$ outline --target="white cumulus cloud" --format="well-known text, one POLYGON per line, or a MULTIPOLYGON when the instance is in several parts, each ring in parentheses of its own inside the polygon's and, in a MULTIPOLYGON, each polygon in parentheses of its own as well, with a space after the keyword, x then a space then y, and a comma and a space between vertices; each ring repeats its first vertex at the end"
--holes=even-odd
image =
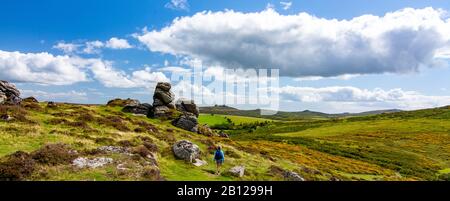
POLYGON ((107 41, 105 47, 113 49, 128 49, 133 47, 128 43, 128 41, 124 39, 121 39, 114 37, 107 41))
POLYGON ((189 4, 187 0, 170 0, 171 1, 167 3, 166 2, 165 7, 168 8, 175 10, 189 10, 189 4))
POLYGON ((71 43, 59 42, 57 44, 53 46, 54 49, 58 49, 62 51, 67 54, 75 53, 79 51, 77 50, 83 45, 71 43))
POLYGON ((88 59, 75 56, 70 56, 66 55, 62 56, 48 53, 32 53, 10 52, 0 50, 0 79, 15 82, 34 83, 50 85, 68 85, 81 82, 92 81, 91 77, 107 87, 126 88, 147 87, 152 88, 154 84, 160 81, 168 81, 168 78, 161 72, 152 72, 150 68, 144 68, 140 70, 133 71, 128 74, 125 72, 113 67, 112 62, 94 58, 88 59))
POLYGON ((16 82, 27 82, 44 84, 57 85, 73 84, 74 83, 88 80, 88 77, 85 71, 85 62, 81 59, 75 57, 65 56, 55 56, 46 52, 42 53, 32 53, 10 52, 0 50, 0 79, 16 82))
POLYGON ((272 88, 269 90, 279 93, 282 100, 307 103, 332 103, 336 105, 344 105, 352 104, 355 106, 363 107, 368 105, 375 106, 379 108, 390 109, 394 108, 407 110, 416 109, 436 107, 442 106, 450 104, 450 96, 430 96, 414 91, 406 91, 399 88, 385 90, 378 88, 372 90, 359 88, 350 86, 335 86, 318 88, 308 87, 283 86, 278 88, 272 88))
POLYGON ((191 16, 177 18, 169 25, 159 30, 146 31, 135 36, 140 42, 144 44, 152 51, 187 56, 200 59, 207 63, 236 67, 251 68, 279 68, 281 75, 296 77, 311 76, 331 77, 340 75, 394 73, 409 73, 418 71, 423 67, 433 67, 442 63, 436 55, 440 49, 442 58, 448 56, 446 49, 450 46, 450 20, 444 10, 429 8, 420 9, 406 8, 380 16, 367 14, 347 20, 327 19, 314 16, 307 13, 300 13, 293 15, 282 15, 270 8, 260 12, 245 13, 229 10, 217 12, 207 11, 197 13, 191 16))
POLYGON ((36 98, 40 101, 50 101, 67 102, 82 101, 87 100, 87 93, 73 90, 66 92, 50 92, 39 90, 21 90, 22 96, 24 97, 28 97, 32 96, 36 98))
POLYGON ((280 3, 283 7, 284 10, 286 10, 290 9, 291 5, 292 7, 292 2, 285 2, 281 1, 280 3))

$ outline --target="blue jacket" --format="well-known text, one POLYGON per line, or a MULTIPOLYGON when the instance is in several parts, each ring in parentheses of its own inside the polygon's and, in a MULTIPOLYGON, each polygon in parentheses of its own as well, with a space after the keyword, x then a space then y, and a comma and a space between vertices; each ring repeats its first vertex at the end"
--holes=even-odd
POLYGON ((221 150, 216 150, 214 156, 214 160, 224 160, 224 152, 221 150))

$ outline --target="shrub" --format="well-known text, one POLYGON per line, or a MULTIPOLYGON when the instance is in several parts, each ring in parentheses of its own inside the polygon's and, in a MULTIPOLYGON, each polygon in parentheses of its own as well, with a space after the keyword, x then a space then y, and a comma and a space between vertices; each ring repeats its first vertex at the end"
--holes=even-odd
POLYGON ((146 146, 142 145, 139 146, 134 148, 133 147, 132 153, 137 154, 144 158, 147 158, 148 155, 152 155, 151 151, 149 149, 148 150, 146 146))
POLYGON ((59 143, 57 144, 48 144, 44 146, 38 150, 32 153, 32 158, 39 163, 44 164, 53 165, 64 164, 69 163, 77 157, 77 155, 75 151, 71 150, 68 146, 64 144, 59 143))
POLYGON ((107 126, 113 127, 118 130, 121 131, 126 132, 131 130, 126 126, 126 124, 121 117, 117 116, 110 116, 108 117, 102 117, 97 119, 97 122, 100 124, 107 126))
POLYGON ((28 112, 23 108, 19 106, 9 105, 0 105, 0 116, 7 115, 9 115, 13 117, 13 121, 22 122, 24 123, 35 124, 36 122, 29 119, 27 117, 28 112))
POLYGON ((111 145, 115 144, 115 140, 111 138, 105 137, 98 137, 100 138, 95 138, 95 142, 98 144, 107 145, 111 145))
POLYGON ((80 114, 76 119, 79 121, 87 122, 91 122, 95 121, 95 117, 92 115, 86 112, 84 112, 80 114))
POLYGON ((126 147, 132 147, 137 145, 137 143, 133 141, 127 140, 122 140, 117 143, 119 146, 126 147))
POLYGON ((0 180, 4 180, 13 181, 23 180, 30 176, 34 172, 35 168, 35 162, 31 156, 27 153, 20 151, 18 151, 6 157, 6 161, 0 163, 0 180))
POLYGON ((21 105, 23 108, 36 111, 43 111, 43 109, 39 104, 32 102, 22 102, 21 105))
POLYGON ((144 142, 143 145, 144 146, 150 151, 153 152, 158 152, 159 149, 158 148, 156 144, 149 142, 144 142))
POLYGON ((441 174, 438 179, 444 181, 450 181, 450 173, 446 173, 448 174, 441 174))
POLYGON ((58 118, 54 118, 47 121, 47 123, 51 125, 53 125, 66 124, 68 121, 66 119, 58 118))
POLYGON ((85 130, 92 130, 92 129, 86 122, 82 121, 78 121, 74 122, 69 122, 68 125, 73 127, 77 127, 85 130))
POLYGON ((142 175, 143 178, 148 179, 154 181, 161 181, 165 180, 160 174, 160 170, 155 167, 151 168, 147 168, 143 170, 142 175))

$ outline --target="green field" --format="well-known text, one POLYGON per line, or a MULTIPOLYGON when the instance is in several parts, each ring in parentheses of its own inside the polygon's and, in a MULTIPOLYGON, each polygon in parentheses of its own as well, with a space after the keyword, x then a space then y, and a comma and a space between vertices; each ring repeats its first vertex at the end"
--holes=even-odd
POLYGON ((199 123, 206 124, 211 126, 223 124, 227 124, 231 122, 237 125, 242 124, 248 124, 260 122, 271 122, 275 120, 273 120, 261 118, 251 117, 242 116, 228 115, 221 115, 213 114, 215 115, 207 114, 200 114, 199 119, 199 123), (229 119, 230 121, 227 120, 229 119))

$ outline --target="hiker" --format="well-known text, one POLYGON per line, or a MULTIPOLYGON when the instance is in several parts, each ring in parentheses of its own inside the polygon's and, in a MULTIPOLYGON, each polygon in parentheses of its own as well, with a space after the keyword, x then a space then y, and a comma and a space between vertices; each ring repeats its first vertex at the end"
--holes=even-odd
POLYGON ((216 174, 219 175, 220 173, 220 169, 222 165, 224 162, 224 152, 222 150, 221 146, 217 146, 214 157, 214 159, 216 163, 216 174))

